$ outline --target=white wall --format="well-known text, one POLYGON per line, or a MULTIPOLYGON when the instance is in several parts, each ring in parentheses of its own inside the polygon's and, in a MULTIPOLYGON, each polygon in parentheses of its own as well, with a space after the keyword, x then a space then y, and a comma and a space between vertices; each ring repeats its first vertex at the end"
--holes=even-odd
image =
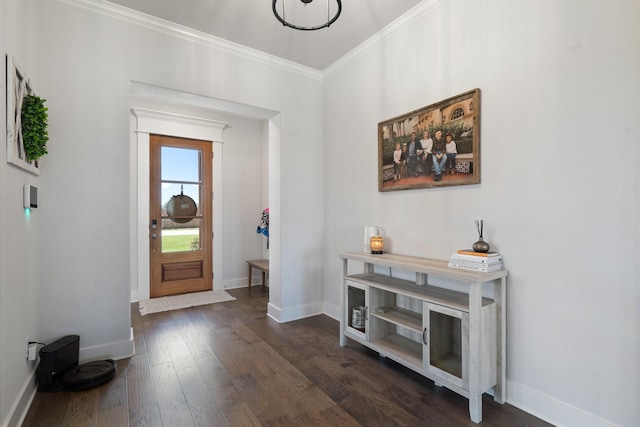
MULTIPOLYGON (((26 336, 38 341, 41 337, 38 332, 38 290, 41 274, 37 267, 39 258, 38 245, 42 218, 39 209, 35 209, 28 216, 23 208, 22 191, 24 183, 38 187, 46 175, 40 177, 23 171, 7 164, 5 147, 6 135, 6 103, 3 95, 0 107, 0 142, 0 354, 0 425, 18 422, 20 416, 29 404, 33 389, 35 364, 25 360, 26 336)), ((6 82, 5 54, 10 53, 21 68, 29 76, 32 85, 41 96, 36 45, 39 32, 37 23, 39 15, 36 1, 2 0, 0 4, 0 50, 2 65, 0 74, 3 94, 6 82)))
POLYGON ((224 191, 222 201, 224 227, 223 234, 223 250, 221 254, 223 267, 222 288, 230 288, 247 286, 248 267, 245 261, 249 259, 258 259, 263 257, 263 246, 265 238, 255 231, 260 222, 262 211, 268 205, 268 192, 265 193, 264 183, 268 173, 268 164, 264 164, 268 156, 268 142, 265 135, 263 122, 229 115, 218 115, 219 119, 229 123, 230 128, 224 131, 224 143, 223 147, 224 165, 222 177, 224 191))
POLYGON ((422 3, 421 16, 334 66, 326 72, 324 112, 325 128, 325 303, 328 310, 335 310, 339 302, 340 273, 337 252, 360 249, 364 224, 384 226, 396 253, 447 259, 454 250, 471 245, 477 238, 473 219, 485 219, 485 236, 495 249, 503 253, 510 274, 508 285, 508 401, 558 425, 636 425, 640 417, 640 334, 640 248, 640 179, 637 162, 640 157, 639 99, 640 93, 640 13, 638 1, 496 1, 450 0, 422 3), (481 89, 481 181, 479 185, 382 193, 377 192, 377 123, 477 87, 481 89))

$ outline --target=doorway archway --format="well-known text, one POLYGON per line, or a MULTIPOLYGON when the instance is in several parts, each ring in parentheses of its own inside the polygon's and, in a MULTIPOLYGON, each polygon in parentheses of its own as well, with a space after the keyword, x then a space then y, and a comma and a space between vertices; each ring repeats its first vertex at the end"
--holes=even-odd
MULTIPOLYGON (((148 175, 148 153, 148 127, 145 132, 138 125, 139 118, 133 112, 137 108, 137 114, 146 116, 145 121, 155 121, 154 133, 168 132, 167 127, 175 129, 184 126, 192 127, 190 133, 179 135, 203 140, 201 133, 204 129, 224 123, 216 120, 205 120, 174 113, 182 110, 174 106, 205 110, 217 113, 222 116, 236 116, 262 123, 263 131, 262 139, 268 150, 265 161, 267 173, 263 180, 265 199, 261 202, 272 209, 271 223, 279 225, 280 182, 279 178, 280 164, 280 120, 278 112, 198 95, 191 94, 132 81, 130 89, 132 115, 131 116, 131 176, 138 178, 131 181, 131 284, 131 302, 148 297, 149 271, 145 266, 149 264, 142 251, 148 248, 148 227, 145 212, 140 210, 149 202, 143 197, 149 184, 141 178, 148 175)), ((215 176, 216 171, 222 171, 222 137, 207 138, 213 140, 214 158, 214 203, 213 212, 214 218, 222 218, 222 221, 214 221, 214 234, 217 238, 223 234, 222 193, 222 178, 215 176)), ((269 255, 271 261, 270 276, 270 305, 274 302, 279 306, 280 296, 280 238, 277 226, 271 232, 269 255)), ((214 255, 214 272, 216 278, 223 277, 221 258, 214 255)), ((222 251, 214 238, 214 254, 222 251)), ((214 280, 214 285, 221 284, 222 280, 214 280)), ((216 239, 219 246, 223 239, 216 239)))

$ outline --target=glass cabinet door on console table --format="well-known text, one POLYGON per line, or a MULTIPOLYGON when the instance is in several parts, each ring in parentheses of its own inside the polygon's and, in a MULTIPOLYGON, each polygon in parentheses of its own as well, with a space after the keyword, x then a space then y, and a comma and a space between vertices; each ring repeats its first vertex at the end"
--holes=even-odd
POLYGON ((345 300, 343 318, 347 319, 345 326, 347 331, 360 339, 367 341, 369 340, 369 319, 367 313, 369 305, 369 287, 356 282, 345 280, 344 293, 345 300))
MULTIPOLYGON (((476 424, 482 420, 482 394, 493 388, 495 402, 503 403, 506 396, 506 347, 505 336, 506 270, 487 273, 450 268, 445 261, 391 254, 373 255, 366 252, 340 253, 343 270, 343 293, 340 344, 345 347, 348 338, 379 352, 381 356, 390 358, 432 380, 438 385, 444 386, 468 398, 470 417, 476 424), (456 291, 431 284, 432 277, 450 280, 463 285, 464 291, 456 291), (415 281, 392 276, 393 268, 415 275, 415 281), (483 297, 484 284, 493 284, 493 298, 483 297), (363 272, 350 272, 350 262, 355 266, 363 265, 363 272)), ((492 290, 487 285, 486 294, 492 290)))

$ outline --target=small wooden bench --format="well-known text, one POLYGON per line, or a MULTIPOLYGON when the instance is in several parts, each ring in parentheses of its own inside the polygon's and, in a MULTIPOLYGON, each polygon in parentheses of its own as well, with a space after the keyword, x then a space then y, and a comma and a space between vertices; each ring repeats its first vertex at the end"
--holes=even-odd
POLYGON ((266 281, 268 277, 269 269, 269 259, 259 259, 257 260, 251 260, 247 261, 249 269, 249 281, 248 286, 251 290, 252 270, 254 268, 260 270, 262 274, 262 287, 264 291, 266 287, 266 281))

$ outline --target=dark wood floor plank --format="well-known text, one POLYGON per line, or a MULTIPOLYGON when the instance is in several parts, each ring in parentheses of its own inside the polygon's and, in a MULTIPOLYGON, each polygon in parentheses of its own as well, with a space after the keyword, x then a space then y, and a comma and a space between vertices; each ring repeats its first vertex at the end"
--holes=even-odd
POLYGON ((228 327, 224 327, 209 331, 208 331, 203 338, 206 343, 212 351, 216 354, 216 352, 221 353, 228 352, 228 350, 233 343, 239 341, 243 341, 228 327))
POLYGON ((120 370, 114 378, 114 379, 104 385, 100 389, 100 393, 98 411, 125 406, 128 404, 127 380, 125 375, 122 374, 122 369, 127 369, 120 365, 120 370))
POLYGON ((403 410, 383 396, 375 394, 359 394, 353 393, 341 402, 341 407, 353 417, 364 425, 385 427, 396 426, 417 426, 424 422, 413 415, 403 410))
POLYGON ((253 343, 258 342, 263 340, 257 335, 243 320, 236 318, 231 322, 230 326, 234 333, 235 333, 249 343, 253 343))
MULTIPOLYGON (((232 347, 239 347, 236 345, 240 340, 227 343, 226 347, 222 346, 216 346, 213 350, 216 358, 227 374, 232 379, 252 373, 248 367, 241 358, 237 358, 237 353, 232 350, 232 347)), ((241 342, 239 346, 246 346, 246 343, 241 342)))
MULTIPOLYGON (((430 425, 467 425, 467 423, 475 424, 470 421, 468 413, 466 413, 459 408, 454 411, 455 403, 442 399, 435 399, 431 396, 423 400, 418 396, 399 387, 394 386, 387 389, 385 393, 387 398, 405 411, 414 415, 419 419, 428 419, 430 425)), ((464 400, 466 410, 468 407, 468 402, 465 398, 459 397, 464 400)))
POLYGON ((168 346, 168 350, 175 370, 179 370, 188 368, 195 367, 195 362, 188 347, 186 343, 181 341, 171 342, 168 346))
POLYGON ((211 324, 207 320, 199 311, 188 311, 187 313, 189 321, 181 324, 179 331, 191 355, 194 359, 203 358, 211 356, 213 353, 207 342, 207 338, 212 328, 211 324))
POLYGON ((99 401, 101 390, 98 388, 88 390, 75 392, 69 394, 69 404, 63 421, 63 425, 74 426, 93 426, 97 417, 99 401))
POLYGON ((275 419, 285 416, 292 411, 291 409, 294 397, 290 389, 284 388, 275 383, 275 376, 273 376, 259 380, 255 378, 252 374, 247 374, 233 379, 234 384, 245 401, 249 405, 261 424, 265 424, 275 419))
POLYGON ((228 426, 229 424, 220 407, 214 399, 214 390, 202 377, 200 370, 196 367, 192 367, 177 371, 177 375, 183 391, 185 398, 193 419, 196 425, 205 427, 210 426, 217 426, 221 427, 228 426))
POLYGON ((198 339, 186 342, 185 343, 187 349, 193 360, 210 357, 214 355, 214 354, 211 348, 204 337, 199 337, 198 339))
POLYGON ((172 363, 168 362, 152 366, 150 370, 157 396, 160 413, 163 425, 168 426, 177 426, 186 427, 195 425, 180 384, 178 380, 177 374, 172 363))
POLYGON ((124 363, 120 363, 120 369, 114 379, 100 388, 100 394, 96 426, 104 427, 115 426, 128 426, 129 422, 128 392, 127 385, 127 378, 123 371, 126 372, 128 361, 124 363))
POLYGON ((162 422, 155 388, 151 376, 148 355, 135 355, 130 361, 126 371, 127 379, 128 402, 129 410, 129 423, 131 427, 158 426, 162 426, 162 422))
MULTIPOLYGON (((298 390, 294 389, 292 390, 299 401, 298 408, 299 408, 297 412, 307 413, 317 415, 334 406, 335 402, 323 392, 321 388, 316 385, 311 384, 310 386, 298 390)), ((286 379, 284 380, 288 382, 290 380, 286 379)), ((282 377, 280 374, 278 377, 282 377)))
MULTIPOLYGON (((218 426, 324 426, 436 426, 440 427, 475 426, 469 419, 468 400, 388 359, 380 358, 376 352, 349 340, 347 347, 339 346, 339 322, 322 315, 282 324, 265 315, 269 293, 254 287, 229 290, 237 300, 141 316, 136 303, 132 304, 131 311, 136 356, 119 362, 116 375, 112 381, 100 387, 82 392, 37 393, 24 422, 24 427, 39 426, 92 427, 96 426, 133 427, 218 426)), ((508 404, 498 405, 487 393, 483 397, 483 427, 515 426, 548 427, 546 423, 508 404)))
POLYGON ((225 316, 223 311, 214 310, 207 308, 196 307, 202 315, 207 321, 211 326, 212 330, 228 327, 228 320, 225 316))
POLYGON ((134 332, 134 337, 133 335, 135 353, 139 355, 147 353, 145 338, 145 334, 141 332, 143 329, 142 318, 139 313, 138 309, 137 304, 132 304, 131 315, 131 325, 134 332))
POLYGON ((37 393, 24 421, 22 426, 29 427, 48 427, 52 425, 63 425, 63 421, 69 405, 69 400, 70 392, 50 392, 46 393, 40 392, 37 393))
POLYGON ((319 425, 330 427, 356 427, 362 425, 341 407, 338 405, 333 405, 333 406, 323 411, 319 414, 322 420, 322 421, 319 425))
POLYGON ((235 427, 258 427, 262 425, 253 412, 251 408, 248 404, 243 402, 228 408, 228 409, 224 411, 230 426, 235 427))
POLYGON ((337 381, 334 377, 330 375, 322 369, 316 366, 312 366, 304 370, 303 374, 319 387, 335 402, 340 402, 350 395, 351 393, 348 388, 337 381))
POLYGON ((142 326, 143 326, 142 332, 145 336, 146 347, 150 365, 155 365, 172 361, 164 337, 163 323, 159 326, 149 322, 143 322, 142 326))
POLYGON ((216 358, 213 356, 209 358, 197 359, 196 362, 203 380, 207 382, 211 389, 211 397, 223 409, 241 404, 243 401, 242 397, 225 371, 216 358))
MULTIPOLYGON (((285 359, 281 355, 276 352, 264 342, 258 342, 244 346, 235 355, 241 359, 249 371, 257 378, 263 378, 272 376, 282 372, 288 371, 292 371, 292 380, 296 373, 295 368, 285 359)), ((296 381, 308 382, 303 375, 297 375, 296 381)))
POLYGON ((96 427, 125 427, 129 426, 129 413, 125 405, 122 407, 115 407, 104 410, 98 412, 98 417, 96 421, 96 427))

